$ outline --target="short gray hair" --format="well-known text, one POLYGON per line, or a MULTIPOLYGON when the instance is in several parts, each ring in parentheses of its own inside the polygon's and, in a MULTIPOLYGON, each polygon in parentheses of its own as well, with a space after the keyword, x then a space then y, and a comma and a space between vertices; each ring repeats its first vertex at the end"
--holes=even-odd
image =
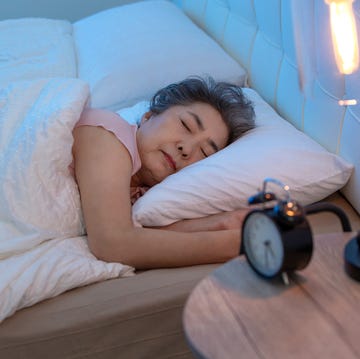
POLYGON ((211 77, 204 78, 198 77, 191 77, 182 81, 171 84, 159 90, 153 97, 150 103, 150 111, 156 114, 160 114, 172 106, 179 105, 189 105, 196 102, 205 103, 210 105, 218 111, 229 130, 229 135, 228 144, 232 143, 246 132, 255 127, 255 113, 252 103, 243 93, 241 87, 227 82, 217 82, 211 77))

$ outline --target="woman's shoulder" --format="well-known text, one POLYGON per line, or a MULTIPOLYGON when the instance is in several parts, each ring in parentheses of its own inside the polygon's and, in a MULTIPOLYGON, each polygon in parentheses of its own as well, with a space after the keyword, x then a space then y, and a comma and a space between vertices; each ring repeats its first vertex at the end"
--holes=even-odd
POLYGON ((140 168, 141 164, 136 142, 136 137, 137 125, 130 124, 117 113, 106 109, 90 108, 86 108, 82 113, 78 122, 76 123, 75 128, 82 126, 90 126, 101 127, 114 134, 119 141, 126 147, 130 154, 133 164, 133 171, 134 173, 140 168))
POLYGON ((129 123, 117 113, 106 109, 90 108, 85 108, 82 113, 78 121, 74 127, 78 127, 82 125, 90 125, 97 126, 108 125, 110 124, 116 127, 120 126, 123 128, 136 129, 136 126, 129 123))

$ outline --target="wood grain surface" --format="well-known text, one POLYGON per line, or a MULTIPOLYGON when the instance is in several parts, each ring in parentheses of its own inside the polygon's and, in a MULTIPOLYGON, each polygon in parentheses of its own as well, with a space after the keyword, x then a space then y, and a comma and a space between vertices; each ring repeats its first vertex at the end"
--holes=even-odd
POLYGON ((217 269, 198 284, 189 297, 184 310, 183 319, 185 334, 190 346, 197 357, 210 359, 245 358, 342 358, 360 358, 360 283, 349 278, 344 270, 343 254, 344 246, 355 233, 334 233, 315 236, 313 257, 307 268, 290 276, 290 283, 287 287, 280 279, 265 280, 253 272, 243 256, 230 261, 217 269))

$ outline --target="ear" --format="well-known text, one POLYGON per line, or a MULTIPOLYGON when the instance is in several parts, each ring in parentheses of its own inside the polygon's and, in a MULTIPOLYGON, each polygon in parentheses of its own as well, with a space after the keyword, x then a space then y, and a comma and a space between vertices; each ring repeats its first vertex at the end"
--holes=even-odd
POLYGON ((152 115, 152 112, 150 111, 148 111, 144 113, 141 119, 141 123, 142 123, 150 119, 152 115))

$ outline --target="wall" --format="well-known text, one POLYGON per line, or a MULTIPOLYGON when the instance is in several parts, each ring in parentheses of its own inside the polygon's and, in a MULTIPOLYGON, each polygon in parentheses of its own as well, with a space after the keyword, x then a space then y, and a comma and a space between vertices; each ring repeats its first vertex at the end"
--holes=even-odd
POLYGON ((108 7, 109 8, 133 2, 140 1, 138 0, 0 0, 0 20, 25 17, 42 17, 49 18, 66 19, 72 22, 108 7))

